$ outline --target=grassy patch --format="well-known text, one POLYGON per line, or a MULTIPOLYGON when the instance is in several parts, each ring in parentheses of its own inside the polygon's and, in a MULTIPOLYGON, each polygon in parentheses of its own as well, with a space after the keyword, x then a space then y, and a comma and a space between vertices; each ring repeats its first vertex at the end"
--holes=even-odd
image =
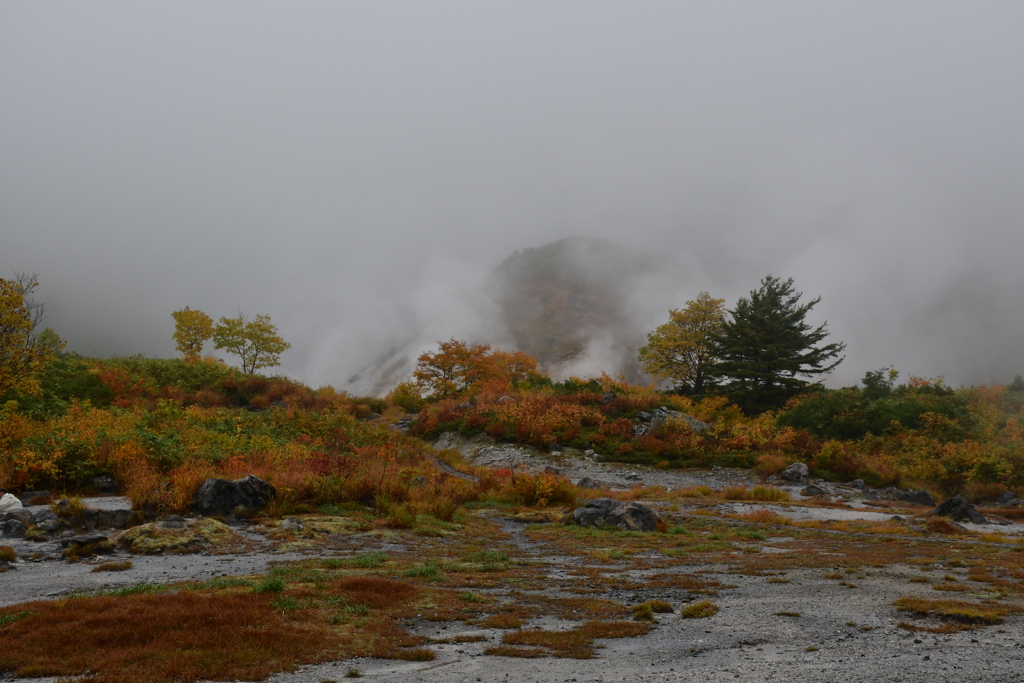
POLYGON ((590 621, 572 630, 562 631, 536 630, 516 631, 503 635, 502 642, 507 645, 522 645, 543 648, 556 657, 579 658, 589 658, 594 656, 594 640, 600 638, 621 638, 638 636, 647 633, 651 627, 645 623, 618 621, 590 621))
POLYGON ((220 547, 230 542, 236 536, 224 523, 211 518, 206 518, 190 522, 183 529, 163 529, 157 524, 142 525, 123 532, 118 541, 133 554, 150 554, 198 552, 213 547, 220 547))
MULTIPOLYGON (((934 617, 945 623, 938 632, 952 632, 958 630, 966 630, 994 624, 1002 623, 1007 615, 1024 611, 1024 609, 1016 606, 987 603, 978 603, 956 600, 929 600, 921 598, 903 597, 893 603, 899 611, 911 613, 918 617, 934 617)), ((907 630, 935 630, 931 628, 918 626, 907 630)), ((905 628, 912 626, 908 624, 905 628)))
POLYGON ((252 587, 252 592, 258 594, 264 594, 281 593, 287 589, 287 584, 282 578, 278 577, 269 576, 264 579, 252 587))
POLYGON ((712 616, 718 612, 719 608, 714 602, 703 600, 688 605, 680 610, 680 617, 686 619, 707 618, 712 616))
POLYGON ((0 546, 0 561, 7 562, 15 562, 17 558, 16 554, 13 548, 9 546, 0 546))

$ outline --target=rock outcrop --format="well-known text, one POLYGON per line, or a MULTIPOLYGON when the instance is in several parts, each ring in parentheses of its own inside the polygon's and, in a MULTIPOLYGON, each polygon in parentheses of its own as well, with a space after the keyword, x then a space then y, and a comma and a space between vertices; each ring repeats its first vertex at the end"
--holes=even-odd
POLYGON ((701 432, 711 429, 710 425, 682 412, 669 409, 667 406, 662 406, 651 412, 641 411, 637 416, 638 422, 633 425, 633 436, 638 437, 648 433, 656 427, 669 421, 674 420, 685 422, 694 432, 701 432))
POLYGON ((786 481, 796 483, 802 483, 806 481, 809 474, 809 469, 806 464, 797 462, 792 464, 780 473, 780 477, 786 481))
POLYGON ((977 511, 974 505, 968 502, 958 495, 950 498, 944 501, 935 508, 934 515, 948 517, 956 521, 965 521, 977 524, 987 524, 988 520, 977 511))
POLYGON ((573 522, 581 526, 594 527, 612 527, 625 530, 644 531, 654 531, 660 528, 664 528, 664 523, 660 515, 650 507, 636 502, 624 502, 606 498, 599 498, 589 502, 586 506, 575 509, 572 515, 573 522))
POLYGON ((249 475, 241 479, 233 481, 217 478, 205 480, 194 497, 193 506, 194 511, 203 515, 229 515, 238 512, 254 512, 262 509, 276 496, 276 490, 272 485, 253 475, 249 475))

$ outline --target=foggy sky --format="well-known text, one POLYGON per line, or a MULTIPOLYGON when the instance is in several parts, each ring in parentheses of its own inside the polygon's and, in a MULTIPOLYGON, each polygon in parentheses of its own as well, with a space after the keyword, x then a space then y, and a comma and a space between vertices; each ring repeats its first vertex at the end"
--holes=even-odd
POLYGON ((1017 2, 674 2, 63 3, 7 2, 0 5, 0 278, 19 270, 39 273, 50 325, 81 354, 173 356, 171 312, 187 305, 220 316, 269 313, 293 348, 283 355, 281 371, 315 385, 340 383, 396 341, 488 336, 493 304, 483 294, 490 270, 512 251, 573 235, 603 237, 658 256, 664 264, 633 296, 634 315, 651 329, 703 289, 733 305, 768 273, 792 278, 807 297, 822 296, 814 317, 848 345, 847 357, 828 384, 853 384, 868 370, 893 364, 906 375, 943 376, 954 385, 1009 381, 1024 370, 1024 219, 1024 5, 1017 2))

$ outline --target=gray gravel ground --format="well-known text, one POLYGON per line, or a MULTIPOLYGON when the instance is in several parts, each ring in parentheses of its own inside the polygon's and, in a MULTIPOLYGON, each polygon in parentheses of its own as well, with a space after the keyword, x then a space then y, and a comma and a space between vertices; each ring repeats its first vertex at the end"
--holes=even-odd
MULTIPOLYGON (((685 620, 673 615, 660 615, 655 629, 643 637, 600 641, 597 659, 526 659, 484 656, 484 648, 500 642, 502 631, 481 629, 458 623, 417 622, 407 625, 411 632, 434 637, 474 634, 487 635, 487 642, 431 645, 438 658, 430 662, 361 659, 333 662, 269 678, 275 683, 318 683, 341 680, 350 669, 357 669, 367 681, 471 682, 696 681, 863 682, 1024 681, 1024 617, 1010 617, 1001 626, 947 635, 911 633, 896 626, 902 619, 891 603, 902 595, 937 597, 928 584, 908 581, 923 574, 915 567, 892 565, 860 572, 852 590, 825 578, 823 569, 789 570, 789 583, 767 583, 767 577, 727 574, 725 566, 683 566, 679 572, 710 571, 706 578, 734 584, 711 598, 721 610, 708 619, 685 620), (775 612, 797 612, 800 616, 777 616, 775 612)), ((89 565, 50 560, 18 562, 14 570, 0 575, 0 605, 148 582, 163 583, 266 572, 270 562, 302 558, 308 555, 274 553, 258 547, 244 554, 132 557, 134 568, 120 573, 92 573, 89 565)), ((648 468, 616 466, 580 456, 551 458, 548 454, 487 450, 485 445, 467 454, 492 466, 509 466, 496 461, 516 459, 536 470, 555 462, 574 480, 586 476, 627 486, 637 483, 631 476, 639 475, 644 484, 677 487, 702 484, 714 487, 753 482, 747 473, 722 470, 710 472, 666 472, 648 468)), ((526 540, 518 523, 501 523, 521 550, 549 563, 551 575, 563 575, 579 558, 560 556, 526 540)), ((664 598, 677 607, 687 601, 706 598, 677 589, 644 589, 643 594, 625 590, 605 596, 628 605, 654 598, 664 598)), ((19 552, 29 549, 43 557, 54 557, 58 544, 15 542, 19 552)), ((549 628, 571 628, 574 624, 547 619, 531 622, 549 628)), ((123 500, 102 502, 106 506, 123 504, 123 500)))

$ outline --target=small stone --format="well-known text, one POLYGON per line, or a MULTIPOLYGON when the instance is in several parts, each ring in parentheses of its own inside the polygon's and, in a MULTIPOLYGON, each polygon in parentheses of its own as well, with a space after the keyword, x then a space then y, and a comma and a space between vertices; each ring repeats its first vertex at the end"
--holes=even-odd
POLYGON ((289 518, 282 521, 280 526, 281 530, 296 532, 304 530, 304 526, 300 520, 296 518, 289 518))

